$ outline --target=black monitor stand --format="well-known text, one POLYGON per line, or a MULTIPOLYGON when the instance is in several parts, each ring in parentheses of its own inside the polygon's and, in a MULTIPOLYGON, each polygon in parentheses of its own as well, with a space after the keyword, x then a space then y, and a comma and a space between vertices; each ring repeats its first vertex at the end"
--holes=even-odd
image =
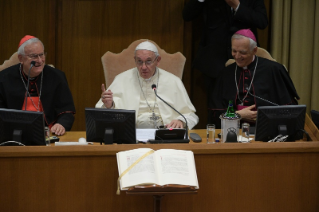
POLYGON ((287 126, 285 125, 279 125, 278 128, 278 135, 286 136, 288 134, 287 131, 287 126))
MULTIPOLYGON (((113 144, 113 136, 114 130, 109 128, 106 128, 105 131, 104 138, 103 140, 104 144, 113 144)), ((102 146, 102 141, 101 144, 102 146)))
POLYGON ((18 130, 16 128, 13 132, 12 140, 17 142, 22 143, 22 130, 18 130))

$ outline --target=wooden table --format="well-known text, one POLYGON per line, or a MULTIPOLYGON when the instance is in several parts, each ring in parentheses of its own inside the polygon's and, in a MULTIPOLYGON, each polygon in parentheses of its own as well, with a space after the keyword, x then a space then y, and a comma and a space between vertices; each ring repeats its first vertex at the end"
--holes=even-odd
MULTIPOLYGON (((120 151, 144 147, 155 149, 171 148, 175 149, 192 150, 195 155, 196 168, 199 184, 199 189, 197 195, 172 195, 162 200, 162 210, 166 212, 175 211, 260 211, 287 211, 291 212, 304 211, 319 211, 319 145, 318 130, 306 122, 308 129, 312 129, 311 134, 313 142, 306 142, 266 143, 262 142, 205 144, 206 142, 185 144, 139 144, 75 146, 49 146, 25 147, 9 146, 0 148, 0 211, 60 211, 86 211, 151 211, 153 207, 152 196, 127 195, 122 191, 120 196, 116 195, 116 181, 119 176, 115 154, 120 151)), ((76 141, 81 137, 85 137, 85 132, 70 132, 61 137, 61 141, 76 141)), ((201 135, 204 139, 206 135, 205 130, 195 130, 189 132, 195 132, 201 135)))

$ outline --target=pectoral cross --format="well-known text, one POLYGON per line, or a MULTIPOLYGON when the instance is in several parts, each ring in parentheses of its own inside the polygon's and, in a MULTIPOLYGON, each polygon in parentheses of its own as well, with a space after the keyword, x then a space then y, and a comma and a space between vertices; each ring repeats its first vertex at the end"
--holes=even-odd
POLYGON ((154 127, 154 129, 157 125, 157 122, 156 122, 159 118, 159 116, 156 116, 154 112, 152 112, 152 117, 151 115, 150 120, 153 121, 154 127))

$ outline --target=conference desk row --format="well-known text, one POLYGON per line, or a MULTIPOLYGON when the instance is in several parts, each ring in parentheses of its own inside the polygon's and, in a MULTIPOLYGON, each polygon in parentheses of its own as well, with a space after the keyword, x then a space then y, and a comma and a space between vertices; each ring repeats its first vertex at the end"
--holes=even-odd
MULTIPOLYGON (((189 131, 198 133, 203 139, 202 143, 176 144, 141 144, 72 146, 53 146, 0 147, 0 211, 60 211, 78 211, 153 211, 153 197, 149 195, 128 195, 122 190, 120 195, 116 195, 118 173, 116 157, 116 152, 137 148, 148 147, 156 150, 167 148, 189 150, 194 151, 199 187, 198 194, 180 194, 166 195, 162 200, 162 211, 259 211, 308 211, 319 211, 319 131, 307 117, 305 129, 310 132, 311 142, 302 141, 294 142, 268 143, 262 142, 205 144, 206 130, 195 130, 189 131)), ((81 137, 85 137, 85 132, 71 132, 61 137, 61 141, 76 141, 81 137)))

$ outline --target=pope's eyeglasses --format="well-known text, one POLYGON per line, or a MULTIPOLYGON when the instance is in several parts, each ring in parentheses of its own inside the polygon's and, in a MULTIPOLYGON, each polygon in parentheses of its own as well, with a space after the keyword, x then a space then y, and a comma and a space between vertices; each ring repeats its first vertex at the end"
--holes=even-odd
POLYGON ((151 65, 155 62, 158 57, 157 55, 154 60, 146 60, 145 62, 141 60, 136 60, 136 64, 139 66, 141 66, 145 63, 146 66, 150 66, 151 65))

